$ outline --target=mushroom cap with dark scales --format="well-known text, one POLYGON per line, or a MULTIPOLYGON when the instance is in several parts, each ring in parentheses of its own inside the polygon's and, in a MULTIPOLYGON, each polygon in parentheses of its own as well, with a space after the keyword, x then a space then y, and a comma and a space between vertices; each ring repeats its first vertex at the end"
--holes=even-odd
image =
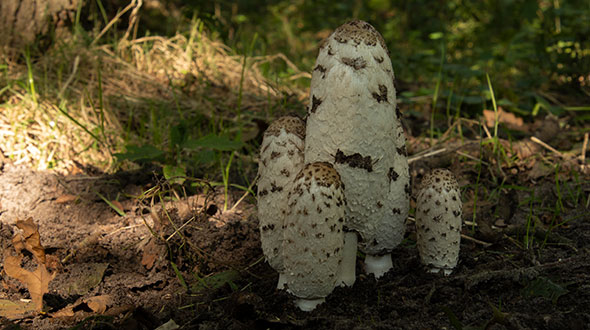
POLYGON ((330 294, 338 282, 344 244, 344 233, 343 229, 346 203, 340 176, 331 164, 324 162, 307 164, 299 173, 294 181, 288 197, 288 206, 285 218, 282 251, 284 262, 284 279, 289 292, 302 299, 315 299, 322 298, 330 294))
POLYGON ((261 246, 266 259, 272 267, 281 272, 283 259, 280 252, 283 238, 283 226, 287 205, 288 193, 295 177, 303 167, 304 163, 303 154, 304 146, 305 124, 302 119, 292 116, 286 116, 277 119, 266 129, 260 149, 260 159, 258 172, 259 176, 258 185, 258 217, 261 236, 261 246))
POLYGON ((416 223, 417 245, 422 263, 428 267, 430 272, 437 272, 441 270, 448 275, 456 265, 458 260, 460 245, 460 234, 462 222, 462 205, 460 192, 458 184, 453 173, 445 169, 434 169, 425 176, 421 182, 416 202, 416 223))
POLYGON ((275 136, 279 136, 282 129, 287 133, 295 134, 303 140, 305 136, 305 124, 303 120, 297 117, 290 116, 286 116, 277 119, 268 127, 264 134, 266 137, 271 135, 275 136))
POLYGON ((338 172, 346 188, 345 193, 347 202, 346 215, 346 227, 360 234, 359 245, 364 254, 379 255, 390 253, 403 239, 409 207, 409 175, 403 127, 396 113, 396 95, 392 65, 383 37, 368 23, 359 20, 346 23, 336 29, 322 44, 312 74, 306 124, 305 163, 330 162, 338 172))

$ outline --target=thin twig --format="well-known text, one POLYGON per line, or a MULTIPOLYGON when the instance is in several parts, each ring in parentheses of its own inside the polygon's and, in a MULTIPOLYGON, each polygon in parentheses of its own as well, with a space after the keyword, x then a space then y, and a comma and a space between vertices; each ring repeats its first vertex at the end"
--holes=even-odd
POLYGON ((419 160, 425 158, 433 156, 444 152, 448 150, 446 148, 442 148, 440 149, 424 153, 422 153, 416 154, 408 158, 408 163, 411 163, 419 160))
POLYGON ((486 248, 492 245, 492 243, 485 242, 466 235, 465 234, 461 234, 461 238, 471 241, 477 244, 479 244, 486 248))
POLYGON ((489 163, 485 161, 470 155, 457 150, 455 152, 460 155, 475 161, 481 162, 483 164, 487 166, 491 166, 490 165, 489 163))
POLYGON ((586 152, 588 144, 589 137, 589 133, 587 131, 584 136, 584 140, 583 144, 581 157, 582 163, 583 164, 585 164, 586 152))
POLYGON ((72 71, 65 83, 60 90, 58 95, 61 97, 69 85, 70 85, 74 78, 77 72, 79 63, 80 57, 81 56, 77 55, 74 60, 72 71))
POLYGON ((562 153, 552 147, 539 139, 536 137, 535 136, 531 137, 531 139, 532 141, 551 151, 557 155, 562 158, 564 157, 562 153))
POLYGON ((232 208, 228 211, 233 212, 236 207, 244 200, 251 190, 254 185, 257 181, 259 177, 259 175, 257 175, 253 181, 251 183, 244 194, 241 197, 232 207, 232 208))
POLYGON ((117 14, 101 31, 93 41, 92 40, 91 46, 94 46, 98 41, 120 18, 122 16, 128 11, 135 7, 137 2, 136 0, 132 0, 130 4, 117 14))

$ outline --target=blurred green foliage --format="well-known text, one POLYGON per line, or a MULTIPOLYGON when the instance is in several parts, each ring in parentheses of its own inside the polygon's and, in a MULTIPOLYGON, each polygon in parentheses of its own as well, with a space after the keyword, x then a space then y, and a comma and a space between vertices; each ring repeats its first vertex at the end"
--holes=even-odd
MULTIPOLYGON (((324 0, 269 1, 253 0, 204 2, 194 0, 177 2, 186 17, 197 17, 239 54, 247 53, 255 35, 259 35, 252 55, 283 53, 302 70, 310 71, 314 63, 319 41, 344 22, 351 19, 362 19, 370 22, 382 33, 388 44, 397 79, 402 82, 402 102, 410 102, 413 96, 432 95, 437 81, 442 78, 440 96, 437 107, 464 111, 467 115, 480 110, 490 99, 486 92, 485 72, 490 75, 495 86, 500 105, 505 109, 524 115, 532 114, 534 108, 562 114, 565 106, 587 106, 590 101, 590 1, 586 0, 534 0, 432 1, 420 0, 395 1, 381 0, 336 2, 324 0), (441 76, 441 54, 443 56, 441 76), (554 106, 542 106, 550 103, 554 106)), ((265 72, 278 77, 292 73, 287 65, 276 64, 265 72)))

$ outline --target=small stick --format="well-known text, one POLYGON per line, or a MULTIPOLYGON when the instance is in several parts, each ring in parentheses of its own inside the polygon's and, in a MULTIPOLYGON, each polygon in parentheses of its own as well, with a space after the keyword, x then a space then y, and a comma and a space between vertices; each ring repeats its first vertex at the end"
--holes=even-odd
POLYGON ((483 128, 486 134, 489 139, 492 139, 492 137, 486 125, 481 123, 480 124, 483 128))
POLYGON ((461 234, 461 238, 471 241, 477 244, 479 244, 486 248, 492 245, 492 243, 485 242, 466 235, 465 234, 461 234))
POLYGON ((530 138, 532 141, 551 151, 557 155, 562 158, 564 157, 562 153, 552 147, 539 139, 537 137, 534 136, 530 138))
POLYGON ((414 155, 408 158, 408 164, 409 164, 418 160, 436 155, 444 152, 448 150, 446 148, 442 148, 437 150, 431 151, 421 155, 420 154, 416 155, 414 155))
POLYGON ((236 207, 242 202, 249 193, 252 188, 257 181, 259 177, 259 175, 257 175, 253 181, 251 183, 246 191, 241 197, 232 207, 232 208, 228 211, 233 212, 236 207))
POLYGON ((582 164, 585 164, 586 152, 588 144, 589 137, 589 133, 587 131, 584 136, 584 140, 582 150, 581 161, 582 159, 582 164))
POLYGON ((490 165, 489 163, 485 161, 470 155, 457 150, 456 153, 467 158, 471 159, 475 161, 481 161, 481 163, 487 166, 491 166, 490 165))

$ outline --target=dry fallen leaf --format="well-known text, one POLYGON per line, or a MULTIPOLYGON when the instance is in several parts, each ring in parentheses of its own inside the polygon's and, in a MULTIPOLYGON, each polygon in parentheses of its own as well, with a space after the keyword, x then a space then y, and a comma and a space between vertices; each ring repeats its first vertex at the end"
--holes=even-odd
POLYGON ((84 299, 82 298, 78 299, 75 303, 70 304, 58 311, 50 315, 55 318, 64 317, 69 317, 73 316, 77 313, 84 313, 83 310, 85 309, 79 307, 84 304, 94 312, 101 314, 105 312, 110 305, 112 305, 112 297, 109 295, 102 295, 84 299))
POLYGON ((59 204, 64 204, 69 203, 75 201, 78 197, 74 195, 68 194, 64 194, 56 198, 55 202, 59 204))
POLYGON ((45 264, 45 254, 44 249, 41 245, 40 241, 40 237, 37 226, 34 222, 32 218, 29 218, 25 221, 17 220, 16 225, 18 228, 22 230, 22 233, 15 233, 12 242, 15 249, 19 254, 24 249, 25 249, 32 253, 38 262, 39 263, 45 264))
POLYGON ((43 305, 43 296, 48 290, 49 282, 55 278, 56 274, 48 271, 45 262, 46 259, 44 249, 40 242, 40 237, 37 227, 31 218, 25 221, 17 221, 16 226, 22 230, 22 233, 16 233, 13 238, 14 247, 19 255, 13 256, 8 253, 5 254, 4 263, 4 269, 7 275, 21 281, 28 289, 34 307, 36 311, 41 312, 43 305), (24 248, 32 253, 38 267, 32 272, 21 267, 21 262, 23 258, 21 253, 24 248))
POLYGON ((112 299, 110 295, 100 295, 102 296, 97 296, 86 299, 84 301, 90 309, 97 313, 101 314, 105 312, 108 306, 112 304, 112 299))
MULTIPOLYGON (((509 128, 514 130, 525 131, 524 122, 522 118, 516 116, 512 113, 506 112, 500 107, 498 107, 498 122, 505 124, 509 128)), ((483 110, 483 114, 485 118, 487 127, 494 127, 495 121, 495 117, 496 115, 494 111, 490 110, 483 110)))
POLYGON ((22 318, 25 315, 32 314, 30 313, 36 312, 32 302, 18 301, 12 301, 5 299, 0 299, 0 316, 4 317, 11 320, 18 319, 22 318))
POLYGON ((159 257, 163 251, 162 252, 162 247, 153 241, 155 240, 150 240, 148 244, 144 247, 142 256, 141 263, 147 270, 152 269, 156 261, 159 257))

